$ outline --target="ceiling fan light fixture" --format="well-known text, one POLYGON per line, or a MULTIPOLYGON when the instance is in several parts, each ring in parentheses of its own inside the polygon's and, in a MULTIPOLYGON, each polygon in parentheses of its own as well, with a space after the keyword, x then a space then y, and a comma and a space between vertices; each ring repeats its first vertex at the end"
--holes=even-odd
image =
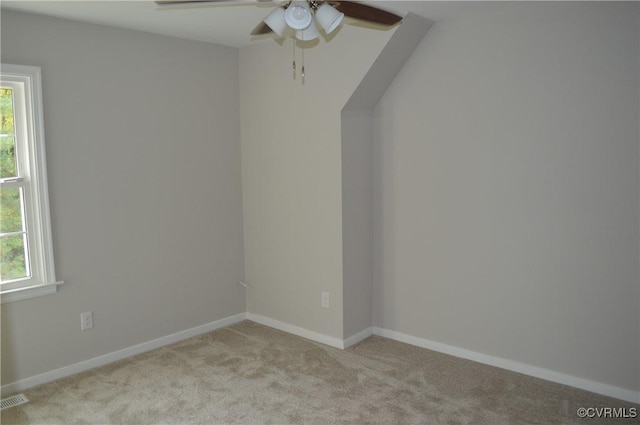
POLYGON ((345 14, 340 12, 330 5, 326 3, 324 3, 316 10, 315 15, 317 21, 320 26, 324 29, 327 34, 331 33, 341 24, 345 14))
POLYGON ((306 1, 299 1, 292 1, 285 11, 285 20, 288 26, 295 30, 302 30, 310 26, 313 20, 312 14, 309 5, 306 1))
POLYGON ((265 17, 263 21, 278 37, 282 38, 287 30, 287 24, 285 18, 285 9, 281 7, 277 7, 266 17, 265 17))
POLYGON ((298 30, 295 35, 296 39, 303 41, 309 41, 317 39, 320 35, 317 27, 314 21, 312 20, 311 24, 306 28, 302 30, 298 30))

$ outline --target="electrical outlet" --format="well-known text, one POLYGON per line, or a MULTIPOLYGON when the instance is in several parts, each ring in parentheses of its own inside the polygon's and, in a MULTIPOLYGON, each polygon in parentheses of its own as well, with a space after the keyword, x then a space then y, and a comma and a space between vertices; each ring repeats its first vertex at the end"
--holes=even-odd
POLYGON ((330 296, 328 292, 322 292, 321 295, 321 306, 325 308, 329 308, 330 306, 330 296))
POLYGON ((91 311, 81 313, 81 330, 85 330, 93 328, 93 315, 91 311))

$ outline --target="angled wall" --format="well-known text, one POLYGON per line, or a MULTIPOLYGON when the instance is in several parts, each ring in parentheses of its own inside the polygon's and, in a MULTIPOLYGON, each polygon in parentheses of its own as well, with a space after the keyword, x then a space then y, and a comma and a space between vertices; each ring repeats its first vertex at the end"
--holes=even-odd
POLYGON ((433 22, 417 15, 409 13, 404 19, 364 77, 343 108, 341 115, 342 141, 341 145, 342 169, 342 246, 343 268, 343 332, 344 340, 366 331, 373 325, 374 222, 373 179, 374 109, 401 69, 432 26, 433 22))

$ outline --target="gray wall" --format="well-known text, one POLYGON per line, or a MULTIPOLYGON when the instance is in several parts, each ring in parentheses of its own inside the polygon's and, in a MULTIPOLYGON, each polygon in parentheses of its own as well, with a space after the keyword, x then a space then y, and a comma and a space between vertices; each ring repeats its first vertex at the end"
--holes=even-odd
POLYGON ((375 258, 374 325, 434 341, 635 391, 640 388, 639 231, 639 19, 637 3, 540 3, 474 4, 454 19, 437 22, 385 95, 376 110, 375 185, 375 258))
POLYGON ((234 283, 243 277, 243 251, 239 130, 238 58, 237 49, 31 15, 2 11, 2 62, 42 66, 44 114, 52 221, 57 277, 66 282, 55 295, 2 305, 2 384, 8 383, 246 311, 243 290, 234 283), (96 328, 81 332, 79 313, 93 310, 96 328))

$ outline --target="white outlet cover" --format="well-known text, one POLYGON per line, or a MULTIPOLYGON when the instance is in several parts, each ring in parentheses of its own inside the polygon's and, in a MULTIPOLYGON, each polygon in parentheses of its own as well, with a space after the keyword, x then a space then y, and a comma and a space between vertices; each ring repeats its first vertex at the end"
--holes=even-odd
POLYGON ((325 308, 329 308, 330 304, 330 296, 328 292, 322 292, 321 295, 321 306, 325 308))
POLYGON ((93 328, 93 316, 91 311, 87 312, 81 313, 81 330, 85 330, 93 328))

